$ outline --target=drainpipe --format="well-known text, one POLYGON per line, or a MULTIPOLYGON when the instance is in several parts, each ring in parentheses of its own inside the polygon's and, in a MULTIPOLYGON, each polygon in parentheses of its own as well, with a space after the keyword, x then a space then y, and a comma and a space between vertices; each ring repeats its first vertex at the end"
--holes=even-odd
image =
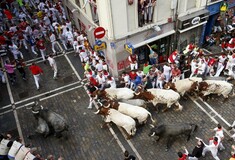
POLYGON ((179 37, 178 28, 178 1, 180 0, 176 0, 176 4, 175 15, 174 14, 175 18, 174 28, 175 32, 174 39, 175 46, 174 47, 174 51, 177 47, 178 49, 178 42, 177 44, 178 40, 178 35, 179 37))

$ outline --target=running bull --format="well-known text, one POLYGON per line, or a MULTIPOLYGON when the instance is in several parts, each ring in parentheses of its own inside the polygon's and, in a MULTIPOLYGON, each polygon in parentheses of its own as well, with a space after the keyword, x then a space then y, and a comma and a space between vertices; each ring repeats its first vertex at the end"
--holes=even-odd
POLYGON ((64 131, 68 131, 69 126, 68 125, 64 118, 60 115, 54 112, 44 108, 41 104, 39 107, 38 102, 35 102, 35 104, 32 108, 31 106, 32 112, 37 120, 38 121, 38 125, 36 130, 34 131, 36 132, 44 135, 44 137, 46 137, 50 134, 48 133, 55 133, 53 134, 57 137, 61 137, 62 135, 61 133, 64 131))
POLYGON ((197 128, 197 125, 195 124, 185 123, 181 123, 183 124, 179 124, 161 125, 155 127, 152 125, 151 125, 152 127, 150 131, 149 136, 154 136, 154 135, 158 137, 156 141, 157 141, 161 138, 159 137, 163 137, 163 136, 167 138, 166 150, 167 152, 170 146, 170 143, 174 140, 176 136, 181 135, 187 135, 187 141, 189 141, 191 136, 197 128))

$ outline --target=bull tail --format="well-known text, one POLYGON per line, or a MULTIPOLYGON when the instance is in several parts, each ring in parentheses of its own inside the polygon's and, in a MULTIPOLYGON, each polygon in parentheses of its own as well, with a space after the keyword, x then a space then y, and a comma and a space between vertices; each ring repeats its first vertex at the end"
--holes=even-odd
POLYGON ((134 136, 136 132, 136 127, 133 127, 131 130, 131 135, 134 136))
POLYGON ((148 113, 150 118, 152 122, 152 123, 156 123, 156 119, 155 121, 152 117, 152 115, 149 111, 148 113))
POLYGON ((235 88, 233 87, 232 93, 231 97, 234 97, 235 95, 235 88))
POLYGON ((179 111, 182 111, 183 110, 183 106, 178 102, 175 103, 175 105, 179 108, 175 110, 179 111))

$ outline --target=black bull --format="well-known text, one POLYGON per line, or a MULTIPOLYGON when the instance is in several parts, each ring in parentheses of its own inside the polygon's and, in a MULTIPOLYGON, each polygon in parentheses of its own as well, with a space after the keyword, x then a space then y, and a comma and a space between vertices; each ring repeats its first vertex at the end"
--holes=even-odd
POLYGON ((187 141, 189 141, 192 134, 197 128, 197 125, 193 124, 185 123, 181 124, 177 124, 165 125, 160 125, 156 127, 152 128, 149 134, 149 136, 154 136, 154 135, 158 137, 157 142, 160 138, 161 137, 165 137, 167 138, 166 151, 167 151, 170 146, 170 143, 174 140, 176 136, 180 135, 184 135, 183 134, 187 136, 187 141))
POLYGON ((68 127, 67 123, 64 118, 60 115, 50 110, 46 109, 45 109, 41 106, 36 105, 32 107, 32 112, 37 120, 38 120, 38 126, 36 130, 37 133, 40 133, 47 137, 48 133, 49 135, 47 127, 48 129, 49 127, 49 132, 52 133, 52 132, 56 135, 54 136, 60 137, 62 132, 64 131, 68 131, 69 125, 68 127), (40 120, 41 118, 41 122, 40 120))

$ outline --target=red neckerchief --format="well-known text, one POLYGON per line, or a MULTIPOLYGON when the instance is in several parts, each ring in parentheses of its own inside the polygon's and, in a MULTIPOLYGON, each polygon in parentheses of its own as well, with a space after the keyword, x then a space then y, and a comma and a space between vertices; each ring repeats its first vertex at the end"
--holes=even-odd
POLYGON ((216 147, 218 143, 219 142, 214 141, 213 142, 216 147))

